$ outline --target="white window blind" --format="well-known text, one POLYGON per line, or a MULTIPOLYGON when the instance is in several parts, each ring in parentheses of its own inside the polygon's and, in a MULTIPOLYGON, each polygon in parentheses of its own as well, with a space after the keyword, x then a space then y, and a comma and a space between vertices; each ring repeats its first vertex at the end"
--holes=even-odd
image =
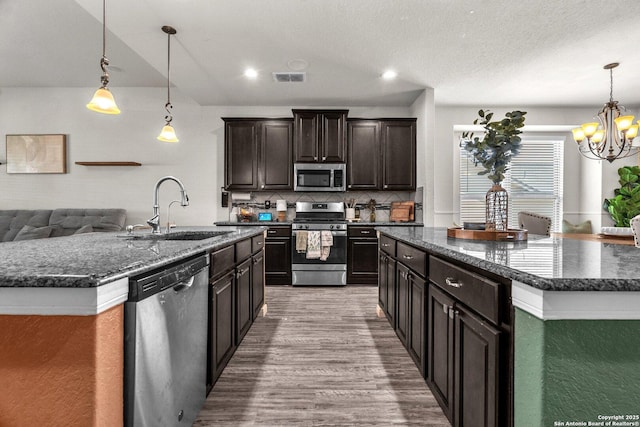
MULTIPOLYGON (((563 152, 564 138, 530 135, 523 135, 520 153, 513 158, 502 185, 509 193, 509 228, 517 228, 517 214, 521 211, 529 211, 552 217, 552 231, 559 231, 561 227, 563 196, 563 152)), ((474 166, 473 161, 464 149, 459 148, 460 172, 460 221, 485 222, 485 196, 492 184, 486 175, 476 174, 482 170, 482 166, 474 166)))

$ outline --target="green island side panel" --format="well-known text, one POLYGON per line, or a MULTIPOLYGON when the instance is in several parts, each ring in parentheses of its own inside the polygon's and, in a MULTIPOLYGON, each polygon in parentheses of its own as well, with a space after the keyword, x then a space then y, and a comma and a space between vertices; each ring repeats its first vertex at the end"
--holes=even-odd
MULTIPOLYGON (((598 422, 603 420, 599 416, 625 415, 640 416, 640 320, 552 320, 544 321, 516 308, 515 328, 514 381, 514 416, 515 426, 553 426, 568 425, 572 422, 598 422)), ((640 421, 632 418, 627 421, 640 421)))

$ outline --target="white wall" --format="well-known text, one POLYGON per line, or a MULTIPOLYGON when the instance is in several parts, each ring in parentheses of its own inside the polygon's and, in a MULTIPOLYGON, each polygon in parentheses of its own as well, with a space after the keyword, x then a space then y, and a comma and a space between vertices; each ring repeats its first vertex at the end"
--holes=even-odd
MULTIPOLYGON (((67 134, 67 174, 7 174, 5 150, 0 147, 0 209, 71 208, 89 207, 93 208, 120 207, 128 210, 127 224, 143 223, 152 215, 153 189, 158 179, 171 174, 184 183, 191 201, 190 206, 184 209, 175 203, 171 210, 171 220, 179 225, 209 225, 216 221, 228 219, 228 210, 220 207, 220 190, 224 183, 224 129, 221 117, 292 117, 291 108, 302 108, 306 106, 278 107, 202 107, 182 96, 178 90, 172 90, 173 123, 180 141, 176 144, 161 143, 155 139, 164 123, 165 88, 111 88, 122 114, 117 116, 100 115, 84 108, 96 88, 0 88, 0 134, 67 134), (136 161, 142 163, 142 167, 91 167, 75 165, 75 161, 136 161)), ((349 117, 406 117, 410 115, 410 108, 380 108, 335 106, 331 108, 349 108, 349 117)), ((166 221, 168 202, 179 198, 178 188, 172 181, 162 184, 160 196, 161 222, 166 221)))

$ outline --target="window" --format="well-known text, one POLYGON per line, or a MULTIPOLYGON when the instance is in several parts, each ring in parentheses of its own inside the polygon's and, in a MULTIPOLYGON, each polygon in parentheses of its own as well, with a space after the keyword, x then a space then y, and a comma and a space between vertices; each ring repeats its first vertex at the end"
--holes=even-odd
MULTIPOLYGON (((529 211, 552 217, 552 231, 559 231, 562 219, 563 183, 563 153, 564 137, 554 137, 531 134, 522 135, 521 152, 512 159, 509 170, 502 185, 509 193, 509 227, 517 227, 517 214, 521 211, 529 211)), ((464 150, 459 148, 460 172, 459 188, 460 200, 460 221, 475 222, 485 222, 485 196, 491 185, 486 175, 476 175, 482 170, 482 166, 475 166, 464 150)))

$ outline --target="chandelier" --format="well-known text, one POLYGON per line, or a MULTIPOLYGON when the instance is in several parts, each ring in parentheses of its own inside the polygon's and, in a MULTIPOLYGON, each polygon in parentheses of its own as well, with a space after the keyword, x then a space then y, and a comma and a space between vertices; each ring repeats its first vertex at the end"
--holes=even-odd
POLYGON ((596 160, 606 160, 610 163, 619 158, 629 157, 639 152, 638 147, 631 146, 633 139, 637 136, 640 120, 635 125, 633 124, 634 116, 630 115, 621 115, 621 110, 627 110, 622 106, 618 106, 618 101, 613 101, 613 77, 612 70, 617 67, 620 63, 611 63, 602 67, 610 72, 610 98, 597 115, 600 122, 588 122, 572 130, 574 139, 578 145, 579 151, 585 157, 596 160))

